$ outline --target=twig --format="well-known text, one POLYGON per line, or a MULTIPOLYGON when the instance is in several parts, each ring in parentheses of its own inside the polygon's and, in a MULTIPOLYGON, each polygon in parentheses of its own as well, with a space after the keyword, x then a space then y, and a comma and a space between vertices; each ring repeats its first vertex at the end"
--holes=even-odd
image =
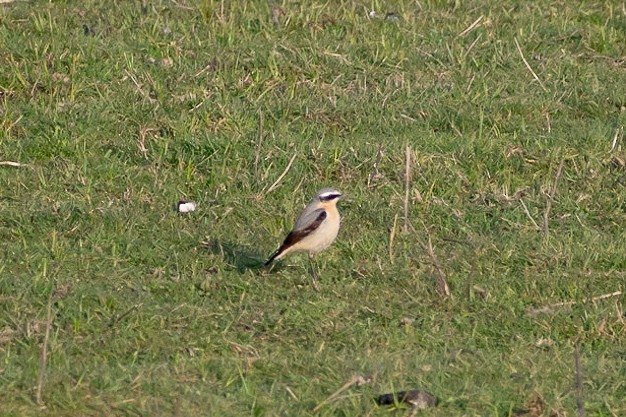
POLYGON ((355 375, 347 382, 327 398, 316 406, 313 410, 313 413, 315 413, 321 409, 325 405, 338 399, 339 395, 346 390, 352 386, 356 384, 365 384, 370 382, 372 380, 369 378, 365 378, 359 375, 355 375))
POLYGON ((579 342, 577 342, 574 350, 575 370, 575 379, 576 399, 577 411, 578 417, 584 417, 583 397, 582 374, 580 360, 580 347, 579 342))
POLYGON ((54 291, 50 291, 47 304, 47 308, 46 325, 44 339, 42 347, 39 372, 36 390, 36 401, 38 405, 43 406, 45 405, 42 399, 42 393, 43 387, 46 371, 47 366, 48 350, 48 346, 50 331, 52 323, 52 300, 54 291))
MULTIPOLYGON (((565 301, 551 304, 546 306, 534 309, 528 309, 526 315, 533 317, 541 313, 546 313, 550 312, 556 308, 575 305, 578 302, 574 301, 565 301)), ((615 291, 615 292, 604 294, 591 298, 589 301, 593 302, 601 300, 612 297, 618 296, 622 294, 622 291, 615 291)))
POLYGON ((397 213, 394 218, 394 222, 392 227, 390 231, 389 244, 389 251, 390 263, 392 264, 394 263, 393 250, 394 238, 395 238, 398 215, 397 213))
POLYGON ((272 17, 273 22, 279 29, 281 26, 280 21, 279 16, 280 18, 280 12, 279 10, 276 6, 273 0, 267 0, 268 6, 269 6, 272 17))
POLYGON ((545 240, 548 236, 549 232, 549 215, 558 183, 562 170, 564 164, 564 160, 562 159, 559 165, 556 173, 554 182, 550 191, 548 195, 547 194, 547 199, 546 208, 544 212, 543 225, 542 234, 545 240))
POLYGON ((445 274, 434 252, 430 236, 428 236, 428 243, 425 247, 428 254, 435 269, 437 280, 438 287, 438 291, 441 295, 447 297, 451 295, 450 290, 446 280, 445 274))
POLYGON ((298 152, 296 151, 290 160, 287 166, 283 172, 279 177, 269 188, 265 193, 267 194, 274 190, 282 180, 288 172, 291 167, 292 164, 296 157, 298 152))
POLYGON ((11 161, 0 161, 0 166, 4 166, 19 167, 25 167, 28 165, 17 162, 11 161))
POLYGON ((404 221, 403 232, 406 234, 408 231, 408 222, 409 224, 408 215, 408 210, 410 178, 410 163, 411 165, 410 148, 408 144, 406 147, 405 178, 405 186, 404 209, 404 221))
POLYGON ((524 56, 520 46, 516 37, 515 36, 514 40, 519 53, 524 63, 527 68, 531 73, 534 78, 539 84, 544 92, 547 92, 547 90, 537 75, 527 61, 524 56))
POLYGON ((129 315, 143 306, 143 302, 132 306, 123 313, 114 319, 110 321, 109 327, 113 327, 115 325, 120 321, 129 315))
POLYGON ((456 38, 462 37, 466 35, 476 27, 481 21, 484 17, 484 15, 481 15, 480 17, 475 20, 472 24, 456 36, 458 37, 456 38))
POLYGON ((255 152, 254 168, 255 176, 258 181, 258 163, 260 158, 261 146, 263 141, 264 129, 264 125, 263 112, 259 110, 259 131, 257 144, 255 152))

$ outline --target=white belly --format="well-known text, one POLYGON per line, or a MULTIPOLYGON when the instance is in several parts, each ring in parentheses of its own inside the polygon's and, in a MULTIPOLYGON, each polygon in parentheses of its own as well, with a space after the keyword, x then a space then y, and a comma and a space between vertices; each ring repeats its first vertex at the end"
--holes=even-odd
POLYGON ((315 254, 329 247, 337 237, 340 225, 340 219, 338 215, 334 215, 326 218, 315 231, 294 245, 287 251, 285 251, 284 255, 290 252, 307 252, 310 254, 315 254))
POLYGON ((308 243, 307 247, 302 249, 312 254, 317 253, 329 247, 335 240, 338 234, 340 224, 338 219, 331 219, 329 218, 312 234, 308 243))

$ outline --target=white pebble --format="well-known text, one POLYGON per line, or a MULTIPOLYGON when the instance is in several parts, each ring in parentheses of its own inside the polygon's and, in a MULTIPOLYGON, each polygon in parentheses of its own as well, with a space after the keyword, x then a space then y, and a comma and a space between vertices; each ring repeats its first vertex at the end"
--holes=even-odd
POLYGON ((189 201, 182 200, 178 202, 177 207, 177 211, 180 213, 186 213, 195 211, 196 207, 196 203, 189 201))

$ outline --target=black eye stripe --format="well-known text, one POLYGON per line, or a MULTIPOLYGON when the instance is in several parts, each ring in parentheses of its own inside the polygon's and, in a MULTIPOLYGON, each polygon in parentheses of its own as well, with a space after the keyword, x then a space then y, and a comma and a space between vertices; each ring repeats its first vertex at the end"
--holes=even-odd
POLYGON ((333 193, 335 194, 331 194, 323 195, 319 197, 320 201, 325 202, 333 200, 340 197, 342 195, 338 193, 333 193))

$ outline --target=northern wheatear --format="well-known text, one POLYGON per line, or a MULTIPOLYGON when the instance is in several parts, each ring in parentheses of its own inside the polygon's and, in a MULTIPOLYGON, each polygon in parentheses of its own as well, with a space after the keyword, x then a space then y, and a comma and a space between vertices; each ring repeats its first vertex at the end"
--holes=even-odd
POLYGON ((311 269, 315 287, 317 288, 317 277, 312 260, 313 255, 325 249, 333 243, 337 236, 340 226, 340 217, 337 207, 337 203, 342 194, 335 189, 325 188, 320 191, 305 208, 296 222, 294 228, 288 235, 281 246, 272 255, 264 265, 270 265, 274 260, 278 260, 291 253, 298 252, 308 252, 311 263, 311 269))

